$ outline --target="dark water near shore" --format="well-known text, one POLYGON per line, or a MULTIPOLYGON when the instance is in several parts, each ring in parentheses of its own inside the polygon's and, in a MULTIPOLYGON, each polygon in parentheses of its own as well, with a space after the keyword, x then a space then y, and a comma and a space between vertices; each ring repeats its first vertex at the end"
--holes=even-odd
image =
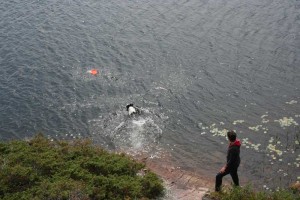
POLYGON ((300 120, 300 0, 283 1, 277 0, 235 0, 231 1, 213 0, 118 1, 74 0, 49 1, 29 0, 6 0, 0 2, 0 140, 21 139, 31 137, 37 132, 42 132, 52 139, 92 138, 95 142, 109 149, 115 150, 122 149, 131 153, 143 152, 152 157, 160 157, 167 153, 171 154, 175 166, 214 178, 215 172, 224 165, 227 143, 224 133, 229 129, 235 129, 243 143, 241 172, 242 180, 251 180, 265 188, 273 188, 274 184, 283 186, 292 181, 300 180, 299 124, 300 120), (126 115, 125 105, 132 102, 143 110, 143 114, 131 118, 126 115), (99 76, 93 76, 87 72, 94 67, 99 70, 99 76))

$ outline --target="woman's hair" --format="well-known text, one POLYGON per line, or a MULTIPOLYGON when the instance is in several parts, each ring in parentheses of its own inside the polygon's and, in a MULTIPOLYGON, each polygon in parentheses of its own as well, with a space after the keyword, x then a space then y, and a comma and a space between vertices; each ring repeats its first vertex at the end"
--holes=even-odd
POLYGON ((231 130, 232 131, 228 131, 227 134, 228 139, 232 142, 234 142, 236 140, 236 136, 237 136, 235 132, 231 130))

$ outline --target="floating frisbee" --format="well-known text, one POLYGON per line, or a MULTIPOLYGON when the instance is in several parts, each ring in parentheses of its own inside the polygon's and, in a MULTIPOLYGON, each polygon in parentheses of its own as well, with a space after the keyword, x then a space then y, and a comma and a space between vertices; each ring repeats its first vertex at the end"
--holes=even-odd
POLYGON ((93 75, 98 75, 98 73, 99 73, 97 69, 92 69, 87 72, 93 75))

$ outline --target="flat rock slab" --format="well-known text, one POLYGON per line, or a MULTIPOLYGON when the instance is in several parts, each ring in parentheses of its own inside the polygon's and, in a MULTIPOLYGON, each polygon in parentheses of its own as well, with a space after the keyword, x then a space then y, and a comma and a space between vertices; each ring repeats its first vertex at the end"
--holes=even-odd
POLYGON ((146 164, 147 168, 158 175, 164 180, 166 188, 166 195, 163 200, 202 200, 202 198, 206 193, 212 186, 212 180, 208 180, 198 174, 196 174, 174 167, 171 163, 166 160, 160 159, 149 159, 145 158, 141 160, 146 164))

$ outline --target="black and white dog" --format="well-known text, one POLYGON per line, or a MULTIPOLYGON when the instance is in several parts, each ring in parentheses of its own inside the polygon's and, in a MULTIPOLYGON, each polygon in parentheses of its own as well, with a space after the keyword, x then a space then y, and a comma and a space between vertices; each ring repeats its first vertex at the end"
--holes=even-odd
POLYGON ((131 103, 132 104, 128 104, 126 107, 126 111, 127 110, 129 115, 140 114, 141 112, 141 110, 137 107, 136 107, 131 103))

